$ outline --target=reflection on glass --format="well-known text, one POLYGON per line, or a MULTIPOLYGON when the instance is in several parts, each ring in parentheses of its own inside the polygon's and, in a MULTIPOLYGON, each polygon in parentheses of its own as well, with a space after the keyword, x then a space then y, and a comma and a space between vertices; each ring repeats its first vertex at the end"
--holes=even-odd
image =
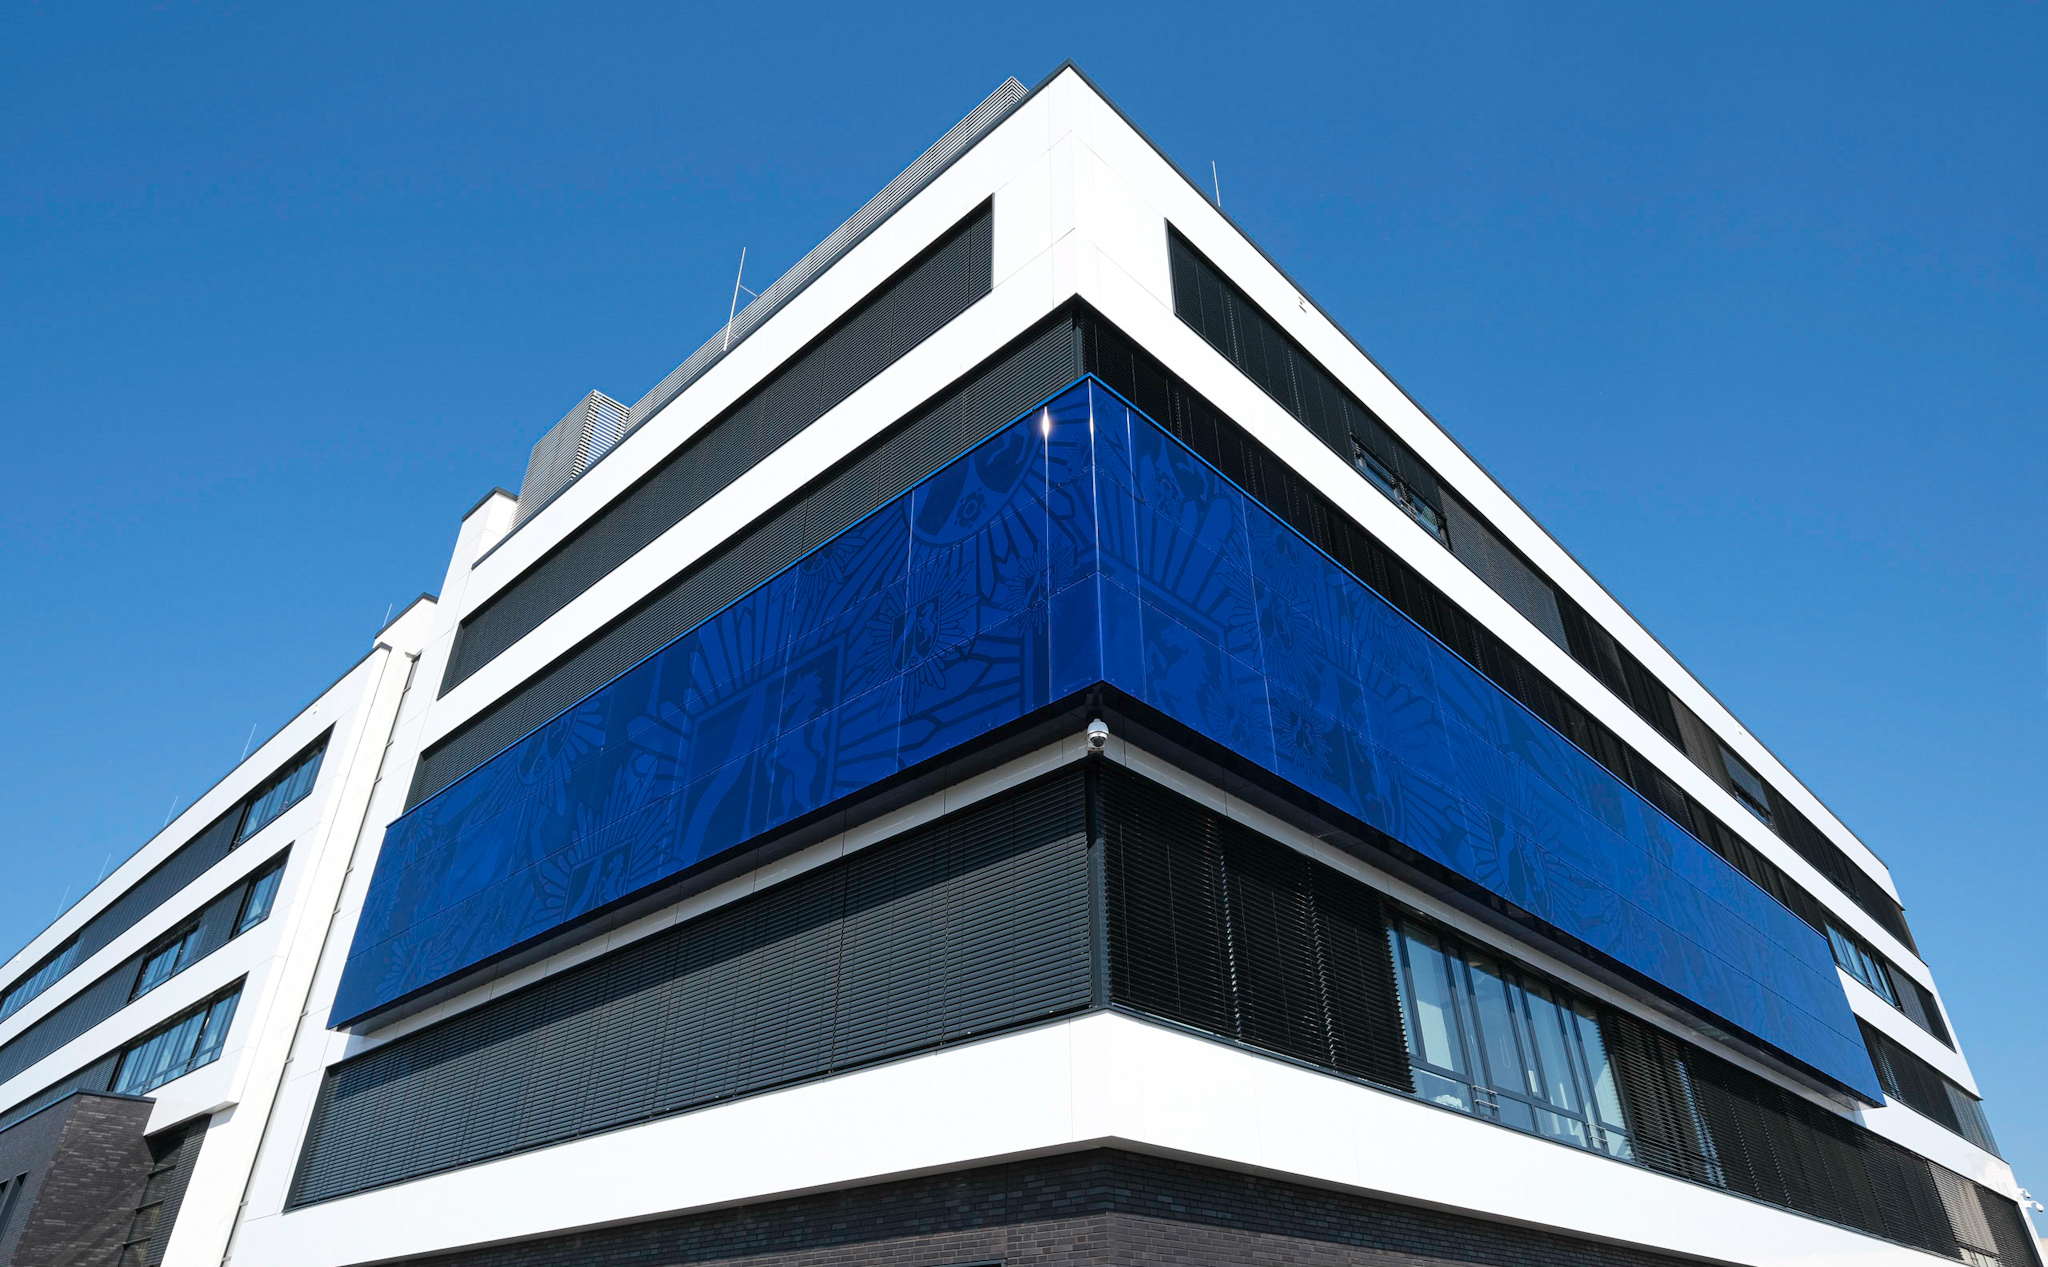
POLYGON ((1626 1159, 1631 1156, 1616 1079, 1592 1005, 1547 982, 1527 978, 1502 962, 1473 954, 1450 938, 1401 918, 1389 928, 1396 969, 1396 982, 1409 1023, 1408 1042, 1417 1097, 1568 1144, 1626 1159))
POLYGON ((1540 1085, 1540 1081, 1519 1050, 1505 983, 1494 965, 1486 960, 1473 959, 1470 964, 1474 1011, 1491 1085, 1497 1088, 1526 1094, 1540 1085))
POLYGON ((1625 1126, 1613 1069, 1609 1061, 1595 1015, 1589 1005, 1580 1002, 1574 1004, 1573 1012, 1578 1040, 1590 1073, 1592 1104, 1601 1124, 1619 1130, 1625 1126))
POLYGON ((1420 1097, 1433 1103, 1467 1112, 1471 1111, 1469 1088, 1465 1084, 1419 1069, 1413 1071, 1417 1093, 1420 1097))
POLYGON ((1410 1040, 1412 1053, 1427 1063, 1457 1074, 1466 1072, 1453 1009, 1449 966, 1435 939, 1422 929, 1407 930, 1406 947, 1407 968, 1412 979, 1412 1008, 1415 1018, 1414 1032, 1410 1040))
POLYGON ((1529 1026, 1543 1074, 1538 1093, 1551 1104, 1576 1114, 1581 1112, 1571 1060, 1566 1047, 1568 1037, 1567 1020, 1552 998, 1549 990, 1542 983, 1524 981, 1521 991, 1528 1009, 1529 1026))

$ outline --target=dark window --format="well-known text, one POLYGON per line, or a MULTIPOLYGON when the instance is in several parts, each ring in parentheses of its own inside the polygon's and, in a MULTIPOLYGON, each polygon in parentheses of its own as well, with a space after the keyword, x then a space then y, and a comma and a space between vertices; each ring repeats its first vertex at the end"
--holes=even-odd
POLYGON ((1741 759, 1722 745, 1720 755, 1737 800, 1766 826, 1774 824, 1769 790, 1758 775, 1741 759))
POLYGON ((296 758, 254 794, 236 836, 237 844, 249 838, 307 796, 312 789, 324 755, 325 737, 321 742, 296 758))
POLYGON ((130 998, 139 998, 183 970, 200 955, 201 925, 195 920, 167 938, 147 953, 140 968, 130 998))
POLYGON ((120 1094, 141 1095, 218 1059, 239 998, 239 982, 231 990, 184 1013, 124 1050, 111 1089, 120 1094))
POLYGON ((240 935, 263 921, 270 914, 280 882, 286 859, 282 856, 268 865, 251 880, 242 902, 234 927, 234 935, 240 935))
POLYGON ((7 1181, 0 1181, 0 1240, 4 1240, 10 1226, 15 1207, 19 1202, 30 1176, 24 1172, 7 1181))
POLYGON ((1449 543, 1442 515, 1368 449, 1358 436, 1352 435, 1353 466, 1387 497, 1398 505, 1441 542, 1449 543))

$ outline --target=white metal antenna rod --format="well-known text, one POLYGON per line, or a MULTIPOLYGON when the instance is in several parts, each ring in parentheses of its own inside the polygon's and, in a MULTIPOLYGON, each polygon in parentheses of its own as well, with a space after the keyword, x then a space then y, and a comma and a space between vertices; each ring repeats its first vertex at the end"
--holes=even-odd
POLYGON ((1220 211, 1221 206, 1220 193, 1220 180, 1218 176, 1216 162, 1212 159, 1212 186, 1214 190, 1215 204, 1220 211))
POLYGON ((743 277, 746 249, 743 245, 742 253, 733 291, 728 321, 725 328, 721 352, 729 350, 732 324, 737 312, 737 297, 740 291, 743 277))

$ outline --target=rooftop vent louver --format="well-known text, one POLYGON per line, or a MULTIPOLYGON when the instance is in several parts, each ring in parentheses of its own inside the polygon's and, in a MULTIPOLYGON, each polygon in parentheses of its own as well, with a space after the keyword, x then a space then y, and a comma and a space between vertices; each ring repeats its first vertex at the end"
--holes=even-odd
POLYGON ((521 524, 618 442, 626 429, 628 408, 600 392, 592 390, 534 445, 521 487, 514 524, 521 524))

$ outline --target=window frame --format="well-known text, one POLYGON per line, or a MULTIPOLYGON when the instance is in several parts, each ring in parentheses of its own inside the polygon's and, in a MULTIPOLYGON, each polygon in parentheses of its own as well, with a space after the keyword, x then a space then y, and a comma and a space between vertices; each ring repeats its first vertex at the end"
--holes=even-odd
POLYGON ((143 955, 129 997, 130 1002, 141 998, 180 974, 202 956, 195 952, 203 923, 196 915, 189 918, 175 930, 156 941, 143 955), (153 980, 149 979, 151 966, 168 953, 175 954, 175 959, 168 971, 153 980))
POLYGON ((222 1053, 236 1014, 244 979, 168 1020, 122 1048, 109 1087, 115 1094, 142 1095, 216 1062, 222 1053), (192 1025, 190 1036, 174 1045, 184 1048, 184 1054, 175 1060, 165 1059, 164 1053, 174 1049, 172 1044, 149 1057, 142 1076, 131 1079, 136 1059, 160 1040, 166 1040, 188 1025, 192 1025))
POLYGON ((238 937, 265 922, 274 911, 283 873, 289 858, 289 845, 286 850, 251 874, 245 883, 229 939, 238 937), (258 893, 267 883, 268 887, 261 912, 251 917, 251 907, 258 893))
POLYGON ((1631 1133, 1612 1058, 1600 1029, 1598 1004, 1489 948, 1473 946, 1431 922, 1404 911, 1388 913, 1387 929, 1412 1070, 1417 1076, 1416 1097, 1489 1121, 1590 1152, 1632 1161, 1631 1133), (1436 953, 1448 988, 1446 1037, 1466 1069, 1436 1064, 1421 1053, 1419 1004, 1409 946, 1416 935, 1436 953), (1487 972, 1499 983, 1508 1031, 1503 1037, 1522 1067, 1505 1073, 1494 1070, 1496 1041, 1487 1040, 1475 973, 1487 972), (1538 1019, 1527 997, 1530 983, 1538 987, 1557 1018, 1564 1069, 1554 1072, 1537 1034, 1538 1019), (1598 1039, 1620 1125, 1609 1122, 1581 1025, 1589 1023, 1598 1039), (1547 1086, 1560 1074, 1578 1106, 1568 1107, 1521 1085, 1533 1073, 1547 1086), (1428 1093, 1423 1077, 1464 1088, 1463 1104, 1428 1093), (1546 1114, 1560 1125, 1546 1130, 1546 1114))

